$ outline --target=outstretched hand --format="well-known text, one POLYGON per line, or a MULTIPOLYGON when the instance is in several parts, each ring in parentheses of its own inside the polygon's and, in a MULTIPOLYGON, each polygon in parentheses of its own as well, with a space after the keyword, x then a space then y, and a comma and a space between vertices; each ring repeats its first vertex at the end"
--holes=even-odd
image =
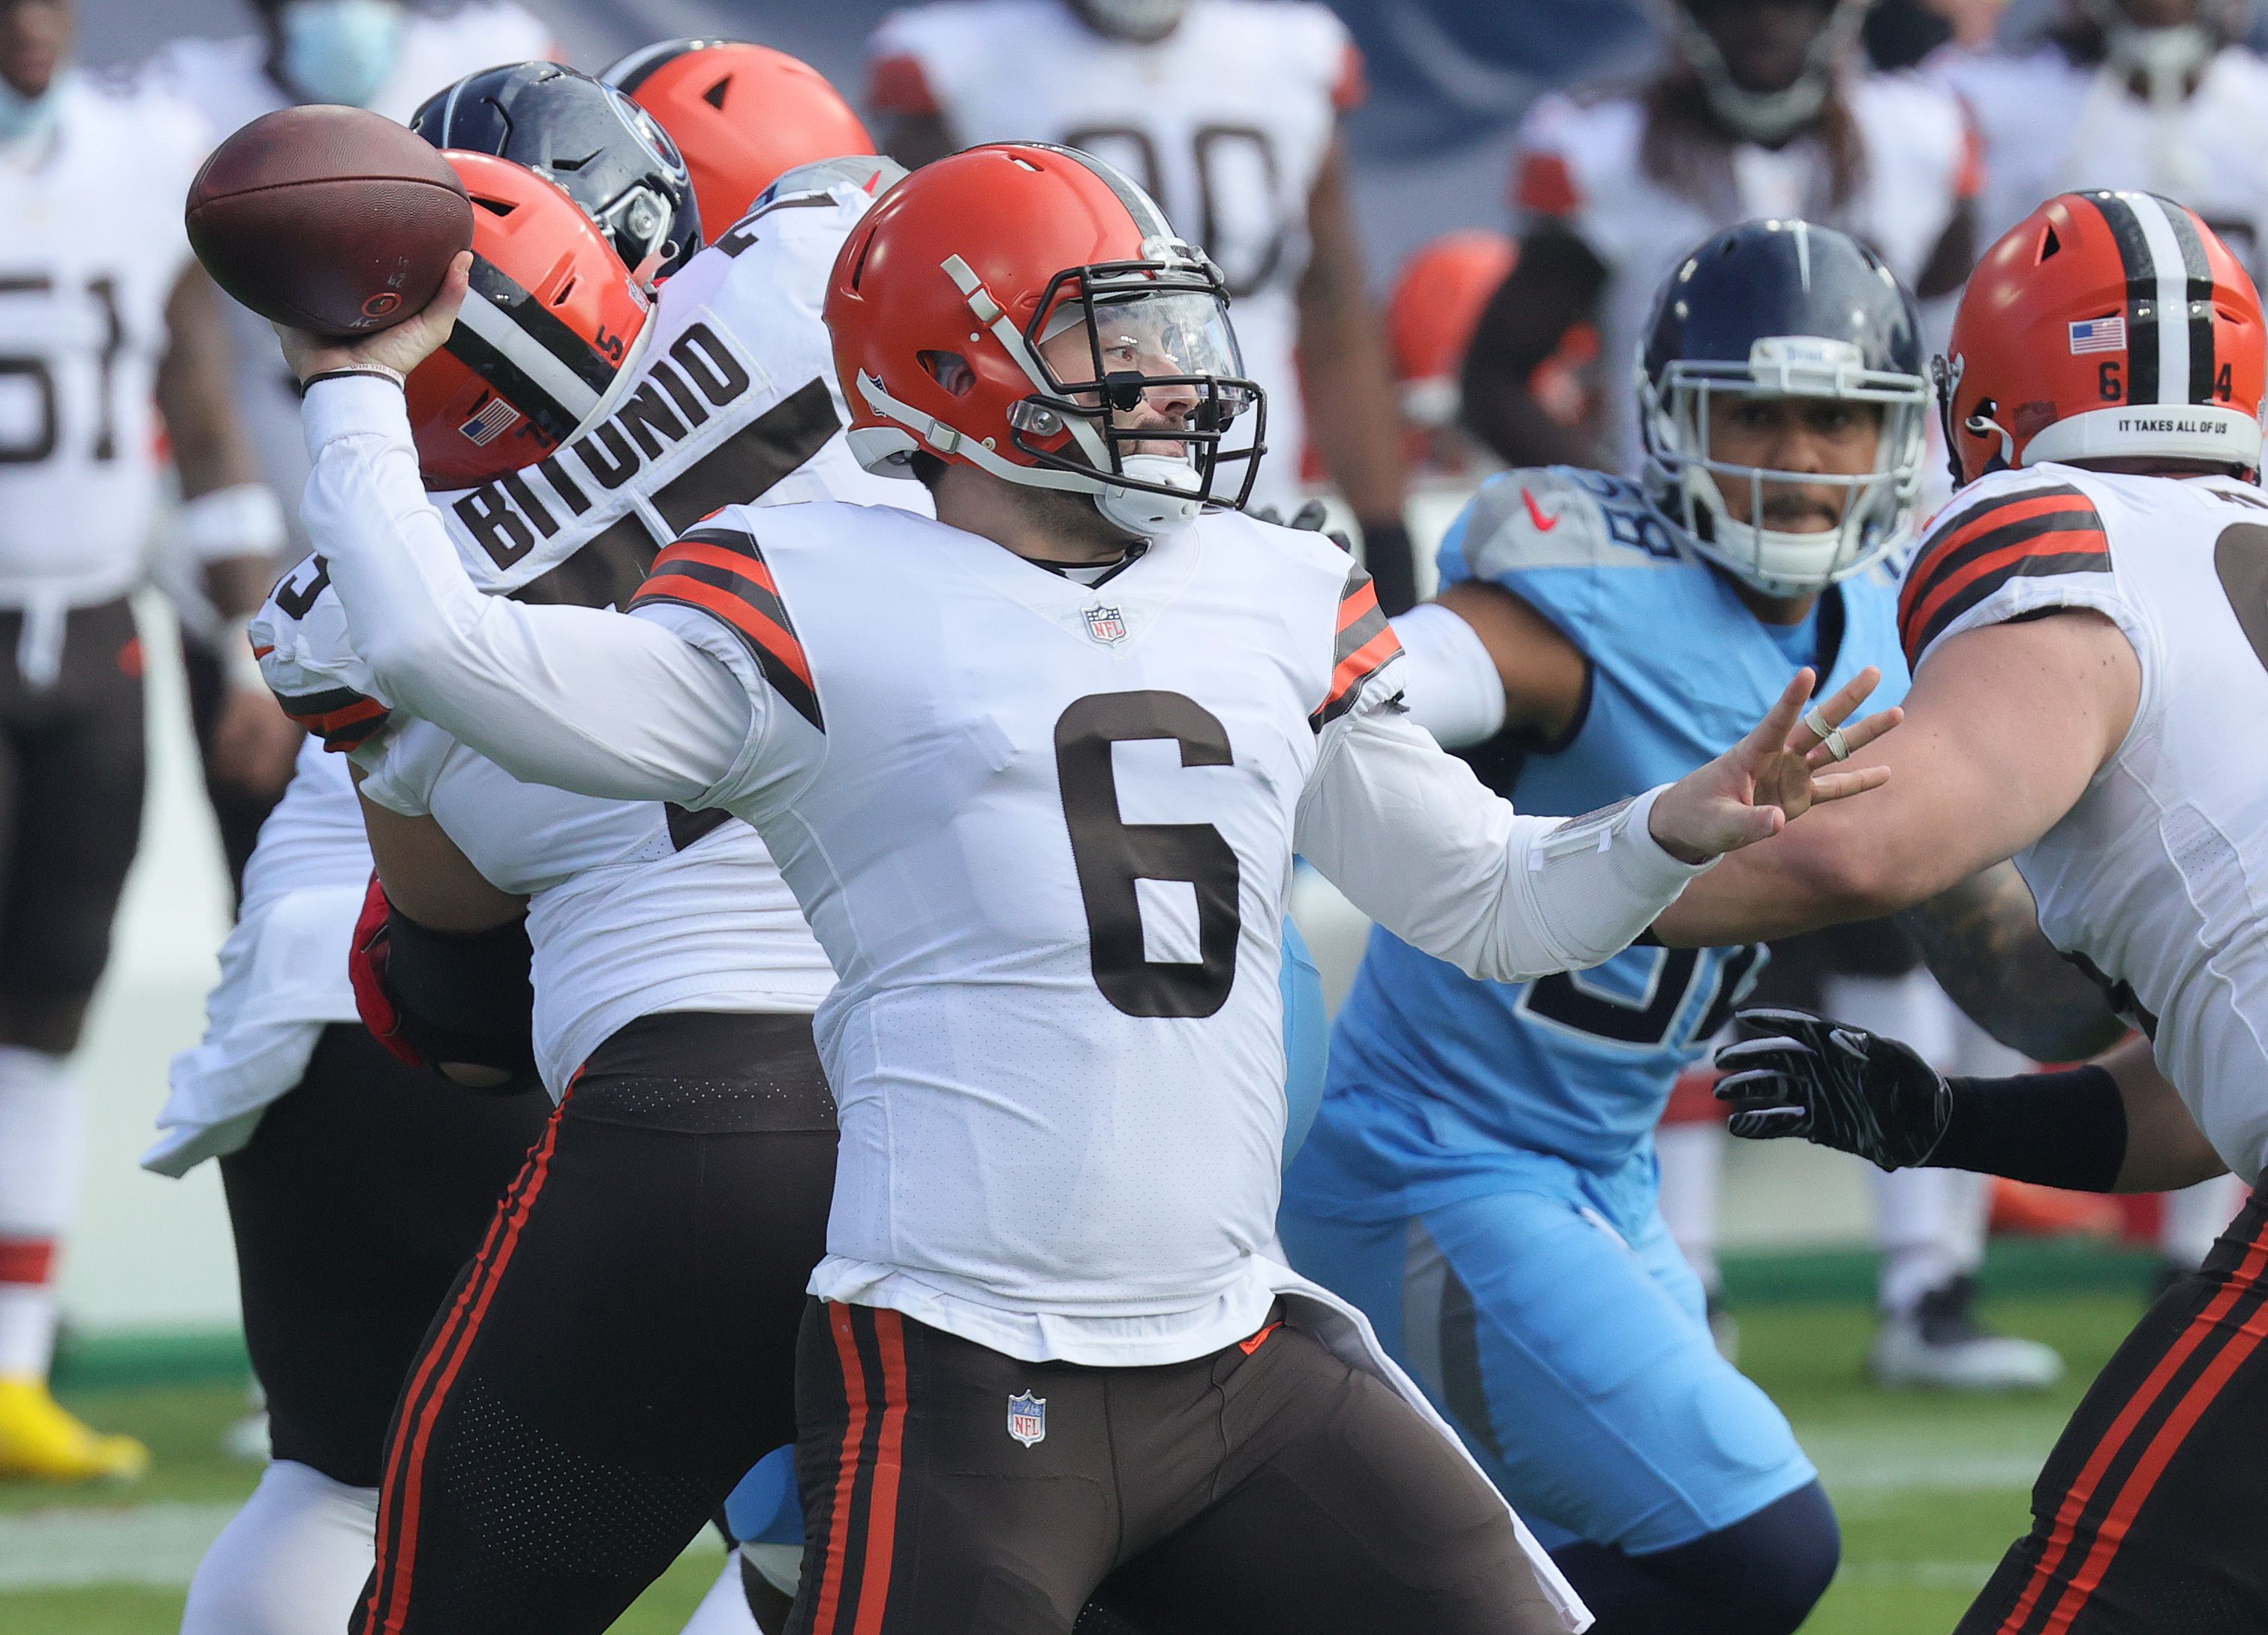
POLYGON ((416 313, 379 332, 354 339, 328 338, 276 324, 287 363, 302 383, 317 375, 338 370, 379 367, 406 377, 448 339, 468 292, 473 257, 468 250, 458 254, 434 298, 416 313))
POLYGON ((1730 749, 1664 791, 1653 806, 1649 827, 1654 840, 1683 862, 1697 863, 1769 838, 1817 804, 1845 799, 1882 785, 1890 775, 1887 766, 1825 770, 1899 724, 1904 711, 1895 707, 1845 726, 1881 681, 1879 669, 1869 667, 1811 713, 1804 711, 1817 678, 1809 667, 1800 671, 1764 719, 1730 749))

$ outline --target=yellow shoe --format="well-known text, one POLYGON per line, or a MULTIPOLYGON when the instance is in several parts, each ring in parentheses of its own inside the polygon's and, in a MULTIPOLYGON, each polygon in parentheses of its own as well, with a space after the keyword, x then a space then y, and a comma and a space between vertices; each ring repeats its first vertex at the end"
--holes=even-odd
POLYGON ((23 1479, 57 1483, 101 1481, 129 1483, 138 1480, 149 1468, 148 1448, 130 1436, 97 1433, 57 1403, 42 1380, 0 1377, 0 1479, 23 1479))

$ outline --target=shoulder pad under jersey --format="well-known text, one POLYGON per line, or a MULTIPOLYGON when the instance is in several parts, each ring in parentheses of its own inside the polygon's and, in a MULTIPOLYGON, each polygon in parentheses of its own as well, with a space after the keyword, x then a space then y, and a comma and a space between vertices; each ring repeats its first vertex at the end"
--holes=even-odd
POLYGON ((468 490, 432 496, 470 576, 483 592, 518 593, 579 556, 576 574, 601 587, 600 604, 635 585, 655 550, 725 504, 757 501, 822 452, 844 423, 832 385, 832 355, 821 310, 832 260, 858 214, 842 201, 861 197, 843 188, 807 196, 828 209, 798 210, 792 197, 751 212, 664 284, 638 359, 584 432, 540 461, 468 490))
POLYGON ((1492 479, 1475 497, 1444 542, 1442 565, 1444 580, 1467 577, 1494 579, 1541 569, 1653 565, 1677 559, 1680 553, 1667 523, 1648 505, 1636 483, 1604 474, 1565 466, 1509 471, 1492 479))
POLYGON ((327 750, 342 752, 357 748, 372 738, 386 724, 389 707, 375 694, 375 682, 353 646, 343 610, 330 582, 324 556, 311 555, 282 578, 248 623, 247 633, 264 679, 286 714, 319 738, 327 750))

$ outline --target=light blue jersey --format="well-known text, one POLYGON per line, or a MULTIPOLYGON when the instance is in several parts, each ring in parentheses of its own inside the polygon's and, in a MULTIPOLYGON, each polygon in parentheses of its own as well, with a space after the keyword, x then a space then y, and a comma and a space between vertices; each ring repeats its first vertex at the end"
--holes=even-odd
MULTIPOLYGON (((1489 1174, 1523 1153, 1551 1153, 1604 1176, 1646 1157, 1643 1207, 1651 1207, 1651 1136, 1678 1071, 1697 1057, 1756 974, 1762 951, 1633 948, 1594 968, 1514 986, 1478 981, 1378 930, 1333 1033, 1327 1102, 1303 1157, 1287 1182, 1287 1198, 1307 1212, 1375 1221, 1489 1188, 1489 1174)), ((1768 709, 1801 664, 1827 664, 1822 696, 1871 664, 1885 677, 1869 708, 1897 703, 1907 683, 1895 624, 1895 578, 1881 570, 1830 590, 1805 624, 1779 630, 1759 622, 1721 575, 1680 546, 1630 482, 1595 473, 1558 468, 1506 474, 1485 487, 1447 533, 1439 560, 1443 585, 1486 578, 1511 590, 1558 627, 1589 660, 1588 692, 1576 723, 1560 743, 1473 751, 1475 769, 1525 813, 1574 814, 1679 777, 1728 748, 1768 709)))
MULTIPOLYGON (((1696 1057, 1756 973, 1757 951, 1632 948, 1595 969, 1515 986, 1477 982, 1378 930, 1331 1036, 1324 1105, 1286 1179, 1278 1234, 1294 1267, 1359 1305, 1550 1548, 1580 1538, 1643 1556, 1723 1529, 1816 1479, 1783 1414, 1713 1349, 1700 1288, 1659 1216, 1653 1133, 1679 1070, 1696 1057)), ((1806 663, 1826 668, 1826 693, 1872 663, 1884 672, 1877 708, 1905 692, 1889 573, 1866 574, 1828 593, 1806 622, 1781 630, 1756 620, 1726 579, 1682 548, 1626 481, 1556 468, 1508 474, 1483 489, 1441 549, 1442 583, 1488 578, 1513 592, 1566 634, 1590 662, 1580 718, 1560 742, 1475 750, 1475 770, 1527 813, 1581 814, 1684 775, 1737 740, 1806 663)))

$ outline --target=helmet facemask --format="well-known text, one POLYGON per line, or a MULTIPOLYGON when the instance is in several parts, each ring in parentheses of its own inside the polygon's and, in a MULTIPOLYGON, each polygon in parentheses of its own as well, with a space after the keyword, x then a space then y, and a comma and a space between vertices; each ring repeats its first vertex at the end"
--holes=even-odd
MULTIPOLYGON (((625 122, 644 143, 656 172, 676 188, 675 198, 666 195, 659 186, 639 180, 591 212, 637 280, 649 285, 685 261, 700 248, 700 225, 696 213, 687 219, 683 205, 693 191, 689 173, 674 142, 647 111, 609 86, 625 122)), ((565 188, 569 180, 554 176, 565 188)))
POLYGON ((1931 390, 1922 375, 1866 368, 1859 349, 1851 342, 1809 336, 1759 339, 1746 363, 1675 359, 1667 365, 1659 386, 1640 372, 1638 382, 1649 490, 1656 504, 1697 552, 1765 595, 1810 595, 1864 570, 1901 544, 1909 535, 1919 491, 1931 390), (1854 475, 1790 471, 1731 462, 1712 456, 1710 446, 1711 404, 1723 397, 1810 399, 1879 406, 1881 415, 1873 469, 1854 475), (1796 532, 1762 525, 1772 484, 1839 490, 1845 497, 1839 522, 1824 531, 1796 532), (1723 484, 1746 486, 1749 522, 1737 521, 1725 502, 1723 484))
POLYGON ((1104 518, 1138 535, 1152 535, 1184 526, 1205 505, 1242 508, 1256 476, 1266 411, 1261 389, 1246 377, 1216 269, 1195 256, 1102 264, 1065 270, 1049 283, 1025 333, 1025 366, 1040 389, 1011 410, 1012 446, 1043 469, 1081 479, 1104 518))

